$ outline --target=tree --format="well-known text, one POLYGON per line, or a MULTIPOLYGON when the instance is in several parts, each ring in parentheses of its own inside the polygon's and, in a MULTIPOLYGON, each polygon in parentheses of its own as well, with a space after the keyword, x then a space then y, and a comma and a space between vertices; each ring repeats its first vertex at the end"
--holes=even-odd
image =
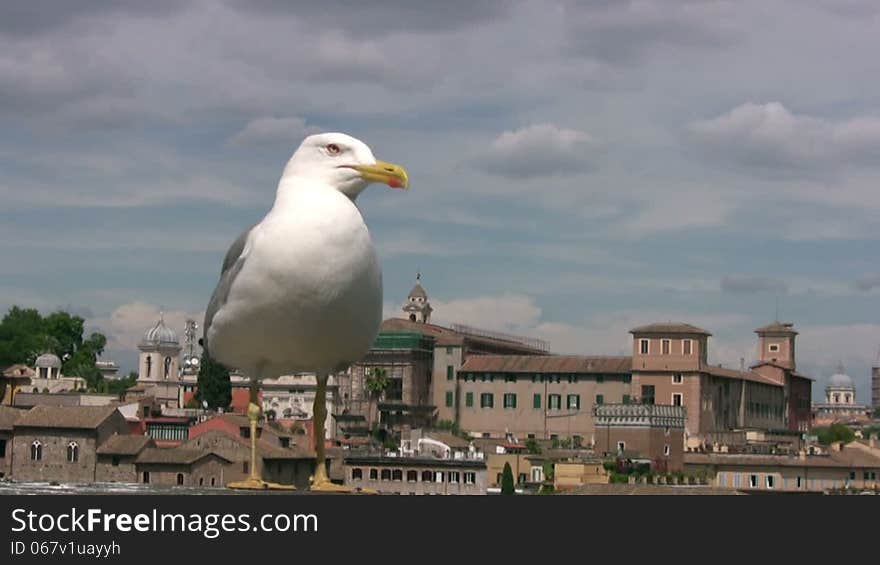
POLYGON ((509 462, 505 462, 502 474, 501 489, 501 495, 511 495, 515 494, 515 489, 513 473, 509 462))
POLYGON ((221 408, 227 408, 231 402, 231 386, 228 369, 221 364, 216 362, 205 353, 203 352, 201 359, 200 368, 197 381, 198 389, 198 400, 207 402, 209 407, 214 409, 221 408))
POLYGON ((527 452, 530 454, 541 454, 541 449, 538 443, 535 439, 530 438, 525 442, 527 452))
MULTIPOLYGON (((390 384, 386 369, 379 367, 374 367, 366 378, 364 384, 371 401, 378 400, 390 384)), ((369 412, 370 417, 369 426, 372 430, 372 408, 369 412)))
POLYGON ((818 437, 820 444, 829 445, 835 442, 840 441, 844 443, 849 443, 855 438, 855 434, 851 429, 844 425, 839 423, 835 423, 827 427, 814 429, 814 431, 818 437))

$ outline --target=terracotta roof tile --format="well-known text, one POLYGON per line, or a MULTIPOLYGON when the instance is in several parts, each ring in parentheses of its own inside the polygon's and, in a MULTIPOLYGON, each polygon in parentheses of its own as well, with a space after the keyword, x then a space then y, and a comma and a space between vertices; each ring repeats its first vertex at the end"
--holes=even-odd
POLYGON ((465 362, 459 372, 498 372, 521 373, 588 373, 611 374, 627 374, 631 373, 632 361, 630 356, 594 356, 548 355, 537 356, 527 355, 471 355, 465 362))
POLYGON ((677 322, 668 322, 664 323, 656 323, 640 326, 632 329, 629 333, 636 334, 697 334, 711 336, 712 334, 708 331, 690 324, 677 322))
POLYGON ((15 422, 15 427, 36 427, 82 429, 92 429, 96 428, 118 410, 115 406, 59 406, 37 405, 28 411, 15 422))

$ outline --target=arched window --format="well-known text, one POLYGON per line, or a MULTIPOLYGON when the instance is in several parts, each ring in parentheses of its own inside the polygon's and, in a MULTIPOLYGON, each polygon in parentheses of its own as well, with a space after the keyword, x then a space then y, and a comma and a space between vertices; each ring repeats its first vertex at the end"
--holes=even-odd
POLYGON ((421 480, 424 482, 433 482, 434 478, 434 473, 432 472, 434 471, 426 470, 422 472, 422 476, 421 480))
POLYGON ((408 472, 407 470, 407 481, 410 482, 416 482, 418 477, 418 475, 417 471, 413 470, 409 470, 408 472))
POLYGON ((172 359, 170 356, 166 356, 164 362, 164 377, 166 380, 169 376, 171 363, 172 359))
POLYGON ((182 473, 178 473, 177 476, 177 485, 183 485, 184 483, 184 476, 182 473))
POLYGON ((78 462, 79 458, 79 447, 77 443, 71 440, 67 447, 67 461, 73 463, 78 462))
POLYGON ((381 472, 381 480, 385 481, 386 480, 391 480, 391 470, 389 469, 382 469, 381 472))
POLYGON ((142 475, 142 481, 145 485, 150 483, 150 474, 148 471, 144 471, 142 475))
POLYGON ((377 480, 378 478, 378 470, 374 468, 375 469, 370 469, 369 474, 370 480, 377 480))
POLYGON ((152 362, 152 357, 148 355, 145 360, 146 368, 146 378, 150 378, 151 376, 152 362))
POLYGON ((212 487, 215 486, 215 477, 212 477, 211 480, 211 485, 212 487))
POLYGON ((392 475, 392 480, 397 481, 402 481, 403 479, 403 474, 402 470, 398 469, 394 469, 392 475))
POLYGON ((42 460, 42 445, 39 440, 35 440, 31 446, 31 460, 38 461, 42 460))
POLYGON ((362 480, 363 476, 363 472, 361 468, 354 468, 352 471, 352 480, 362 480))
POLYGON ((202 477, 200 477, 199 480, 199 486, 203 486, 204 482, 204 478, 202 477))

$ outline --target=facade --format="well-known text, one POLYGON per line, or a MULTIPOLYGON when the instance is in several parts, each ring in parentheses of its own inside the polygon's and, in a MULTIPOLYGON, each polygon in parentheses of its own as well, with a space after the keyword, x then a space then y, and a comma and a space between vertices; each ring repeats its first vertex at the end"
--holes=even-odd
POLYGON ((659 472, 680 472, 683 468, 684 430, 686 418, 685 410, 683 406, 634 404, 604 404, 594 406, 596 437, 594 450, 598 454, 608 455, 627 454, 637 458, 650 460, 652 471, 659 472))
POLYGON ((13 423, 13 445, 12 478, 19 481, 54 481, 72 483, 87 483, 96 481, 97 449, 113 435, 127 433, 127 426, 124 418, 115 407, 61 407, 40 405, 30 409, 13 423))
POLYGON ((223 487, 227 482, 227 468, 232 462, 228 459, 213 452, 194 449, 185 449, 179 448, 156 448, 146 449, 135 459, 135 469, 140 482, 144 484, 151 484, 175 486, 223 487))
MULTIPOLYGON (((315 393, 317 384, 316 375, 312 373, 300 373, 292 375, 287 375, 272 379, 264 379, 261 383, 261 402, 264 414, 270 412, 274 414, 274 418, 297 421, 305 423, 312 421, 315 393)), ((337 398, 339 390, 338 384, 339 376, 330 374, 326 389, 326 406, 328 414, 335 414, 338 402, 337 398)), ((330 417, 325 420, 325 438, 333 438, 335 434, 335 427, 330 417)))
POLYGON ((98 482, 137 483, 138 477, 135 462, 140 454, 146 449, 155 448, 156 444, 151 438, 141 435, 122 435, 118 434, 112 436, 97 449, 97 463, 95 479, 98 482))
POLYGON ((26 411, 8 406, 0 405, 0 479, 10 477, 12 472, 13 450, 13 428, 14 424, 26 411))
POLYGON ((383 494, 422 495, 486 495, 486 463, 481 460, 463 460, 414 457, 353 456, 344 458, 344 484, 355 489, 371 489, 383 494))
POLYGON ((824 492, 831 489, 850 488, 861 488, 874 489, 880 487, 880 455, 879 451, 854 442, 845 446, 836 445, 825 455, 808 455, 802 451, 799 455, 762 455, 719 453, 685 453, 685 469, 687 473, 707 476, 712 485, 719 488, 747 491, 776 492, 824 492))
POLYGON ((596 404, 629 402, 631 391, 629 357, 474 355, 469 357, 457 373, 454 392, 447 396, 459 427, 477 437, 503 438, 513 436, 520 439, 570 439, 575 446, 595 443, 592 408, 596 404))
POLYGON ((775 322, 754 330, 758 337, 758 362, 752 366, 751 370, 780 384, 783 388, 786 401, 786 429, 792 432, 805 432, 810 430, 811 414, 810 408, 811 400, 812 379, 796 371, 795 339, 798 334, 791 323, 775 322))
POLYGON ((153 327, 147 330, 138 346, 139 352, 138 385, 142 385, 145 395, 152 396, 161 404, 176 408, 182 407, 183 387, 180 372, 180 353, 182 349, 176 333, 165 324, 164 317, 160 318, 153 327))
POLYGON ((825 390, 825 397, 824 402, 813 404, 813 426, 825 426, 835 423, 848 423, 863 424, 871 420, 872 410, 870 406, 857 403, 856 398, 856 389, 851 377, 845 373, 842 364, 838 368, 837 373, 831 376, 825 390))

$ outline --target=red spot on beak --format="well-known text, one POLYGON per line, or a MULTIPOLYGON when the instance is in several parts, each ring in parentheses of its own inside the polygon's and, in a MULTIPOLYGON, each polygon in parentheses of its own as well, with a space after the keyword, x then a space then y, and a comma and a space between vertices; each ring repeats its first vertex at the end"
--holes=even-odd
POLYGON ((402 183, 396 178, 391 177, 393 178, 389 178, 387 183, 389 187, 396 188, 400 188, 402 187, 402 183))

